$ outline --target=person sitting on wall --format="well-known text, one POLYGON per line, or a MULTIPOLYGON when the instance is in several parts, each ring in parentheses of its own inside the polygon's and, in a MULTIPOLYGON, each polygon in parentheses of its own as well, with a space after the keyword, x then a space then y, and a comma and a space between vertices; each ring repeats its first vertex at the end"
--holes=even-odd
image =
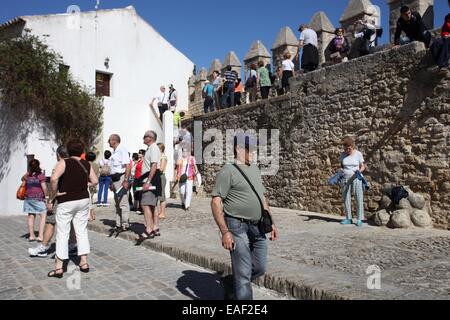
POLYGON ((331 41, 329 44, 327 49, 330 53, 330 58, 333 64, 335 64, 343 62, 348 61, 348 57, 347 57, 350 50, 350 48, 349 43, 347 39, 344 35, 344 30, 341 28, 337 28, 335 31, 335 35, 336 35, 331 41))
POLYGON ((421 15, 417 12, 412 12, 408 6, 403 6, 400 10, 402 16, 398 19, 394 39, 394 43, 396 46, 400 45, 404 45, 410 43, 414 41, 420 41, 424 43, 427 49, 429 47, 431 40, 431 33, 427 29, 423 22, 421 15), (405 32, 405 36, 401 36, 401 32, 405 32))
POLYGON ((441 33, 441 38, 435 40, 431 46, 430 50, 434 59, 440 70, 449 68, 450 50, 450 14, 447 14, 441 33))

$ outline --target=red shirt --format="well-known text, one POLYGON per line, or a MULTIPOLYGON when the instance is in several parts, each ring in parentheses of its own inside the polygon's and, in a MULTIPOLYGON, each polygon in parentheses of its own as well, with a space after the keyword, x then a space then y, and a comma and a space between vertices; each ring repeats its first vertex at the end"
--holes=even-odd
POLYGON ((446 21, 443 26, 442 29, 442 33, 440 34, 444 37, 450 35, 450 22, 448 22, 446 21))
POLYGON ((135 178, 138 179, 142 174, 142 170, 143 160, 141 160, 137 163, 135 173, 135 178))

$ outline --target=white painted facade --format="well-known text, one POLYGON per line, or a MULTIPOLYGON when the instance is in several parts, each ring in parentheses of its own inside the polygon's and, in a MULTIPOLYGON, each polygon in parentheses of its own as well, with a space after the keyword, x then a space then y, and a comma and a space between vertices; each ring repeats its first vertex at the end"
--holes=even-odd
MULTIPOLYGON (((161 128, 149 105, 153 98, 158 95, 160 86, 173 84, 178 92, 178 110, 188 110, 188 79, 193 73, 194 64, 185 56, 164 39, 160 34, 138 15, 132 6, 122 9, 105 10, 67 14, 60 14, 44 16, 25 16, 20 18, 26 22, 25 28, 30 29, 32 34, 40 36, 54 50, 62 56, 65 64, 70 67, 70 71, 74 78, 94 91, 96 71, 112 74, 111 83, 111 97, 104 97, 104 126, 100 144, 104 150, 109 149, 107 141, 110 134, 115 133, 121 136, 123 145, 131 153, 145 148, 142 138, 146 130, 152 129, 158 133, 158 141, 164 141, 161 128), (110 66, 104 65, 107 58, 110 66)), ((15 193, 20 183, 20 177, 26 171, 27 163, 26 156, 32 154, 42 162, 42 167, 49 175, 55 163, 55 150, 57 146, 52 142, 39 140, 45 138, 38 130, 27 137, 27 143, 18 140, 11 144, 9 163, 1 164, 0 186, 1 190, 9 190, 0 194, 0 215, 22 213, 22 203, 15 199, 15 193)), ((12 134, 1 128, 0 137, 12 134)))

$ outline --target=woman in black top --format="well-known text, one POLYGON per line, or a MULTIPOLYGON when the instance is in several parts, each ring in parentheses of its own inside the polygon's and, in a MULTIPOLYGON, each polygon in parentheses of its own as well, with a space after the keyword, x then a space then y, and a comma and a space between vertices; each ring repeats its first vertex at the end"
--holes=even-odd
MULTIPOLYGON (((56 198, 58 205, 56 211, 56 226, 57 230, 56 237, 56 268, 47 275, 50 277, 63 278, 63 261, 68 259, 68 242, 70 231, 70 226, 72 222, 76 234, 78 250, 78 254, 80 258, 80 271, 85 273, 89 272, 89 266, 87 262, 87 255, 90 251, 87 227, 90 201, 88 187, 92 187, 98 184, 98 178, 88 161, 80 160, 85 148, 84 144, 78 140, 73 140, 68 143, 67 148, 70 158, 61 160, 57 165, 51 179, 52 194, 57 194, 56 198)), ((53 211, 53 206, 49 205, 48 209, 53 211)))

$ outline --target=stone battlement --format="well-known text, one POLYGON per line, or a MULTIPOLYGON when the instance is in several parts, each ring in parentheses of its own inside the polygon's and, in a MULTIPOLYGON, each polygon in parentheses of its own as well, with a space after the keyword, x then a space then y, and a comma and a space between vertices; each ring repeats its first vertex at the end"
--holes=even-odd
MULTIPOLYGON (((435 228, 450 228, 450 96, 448 90, 450 86, 450 75, 438 72, 423 44, 415 42, 409 45, 380 52, 344 63, 320 69, 308 74, 299 76, 291 80, 291 94, 209 114, 196 116, 190 120, 202 121, 203 132, 211 128, 220 130, 224 133, 226 129, 278 129, 280 140, 279 170, 276 176, 265 176, 264 181, 272 206, 338 214, 342 214, 342 200, 338 188, 327 185, 327 180, 339 167, 339 156, 341 152, 341 140, 346 134, 355 137, 358 149, 364 154, 368 168, 366 175, 372 187, 365 196, 365 212, 369 213, 378 211, 384 185, 391 183, 409 186, 412 191, 423 195, 430 204, 430 212, 435 228)), ((222 165, 202 165, 206 192, 211 192, 215 179, 222 165)), ((210 143, 204 140, 203 147, 210 143)))

